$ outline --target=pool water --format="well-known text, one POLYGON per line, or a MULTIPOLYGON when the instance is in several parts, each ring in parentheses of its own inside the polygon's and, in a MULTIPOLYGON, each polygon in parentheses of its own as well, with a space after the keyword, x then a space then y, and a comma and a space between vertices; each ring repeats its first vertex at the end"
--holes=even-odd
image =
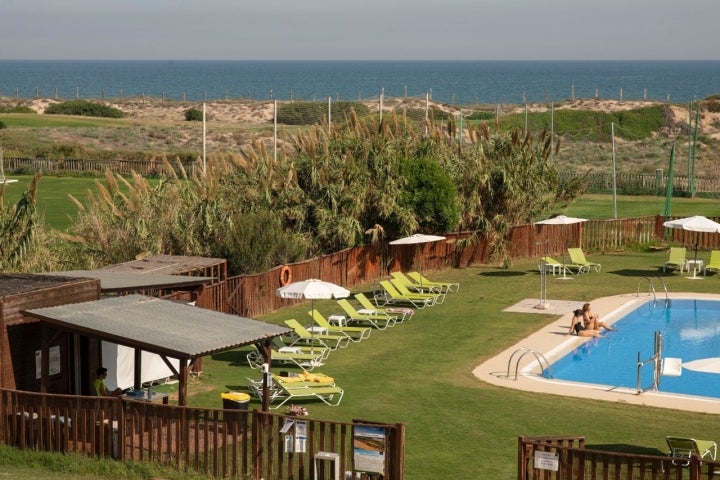
MULTIPOLYGON (((664 301, 650 301, 638 307, 613 324, 617 331, 603 333, 604 338, 591 338, 551 365, 553 377, 562 380, 636 389, 638 353, 641 361, 646 361, 653 355, 655 330, 663 334, 663 358, 672 357, 682 359, 682 371, 680 376, 661 376, 658 391, 697 396, 720 398, 720 302, 709 300, 673 299, 667 309, 664 301)), ((642 368, 641 387, 646 389, 652 385, 653 366, 650 362, 642 368)))

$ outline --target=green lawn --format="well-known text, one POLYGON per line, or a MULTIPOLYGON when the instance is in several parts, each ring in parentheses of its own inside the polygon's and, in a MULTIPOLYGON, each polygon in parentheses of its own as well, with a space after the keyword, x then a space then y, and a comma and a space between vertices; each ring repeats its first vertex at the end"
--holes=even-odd
MULTIPOLYGON (((665 196, 616 196, 617 218, 628 218, 651 215, 663 215, 665 196)), ((612 195, 586 194, 572 204, 564 213, 571 216, 592 219, 612 219, 614 212, 612 195)), ((710 217, 720 216, 720 200, 705 198, 672 198, 670 216, 681 216, 702 215, 710 217)))

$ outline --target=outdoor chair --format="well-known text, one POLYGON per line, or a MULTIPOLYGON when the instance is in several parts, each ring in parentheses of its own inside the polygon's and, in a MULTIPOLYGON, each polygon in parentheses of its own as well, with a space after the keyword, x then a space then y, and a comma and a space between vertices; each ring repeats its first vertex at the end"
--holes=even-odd
POLYGON ((582 265, 587 268, 588 273, 591 267, 597 272, 600 272, 601 268, 601 264, 597 263, 590 262, 587 260, 583 251, 581 248, 567 248, 570 259, 571 264, 582 265))
POLYGON ((428 283, 422 284, 410 278, 402 272, 398 271, 390 272, 392 279, 403 285, 408 289, 416 293, 443 294, 446 290, 438 285, 432 285, 428 283))
MULTIPOLYGON (((294 366, 305 370, 312 371, 315 367, 324 365, 325 358, 321 347, 316 347, 317 353, 303 353, 299 347, 285 347, 288 348, 296 348, 295 352, 288 351, 284 352, 273 349, 271 351, 271 363, 284 366, 294 366)), ((251 368, 262 371, 265 360, 264 356, 255 348, 247 354, 246 360, 251 368)))
POLYGON ((285 320, 285 324, 293 330, 293 335, 294 339, 289 346, 302 345, 317 346, 333 349, 348 347, 350 341, 346 335, 340 335, 316 332, 309 330, 294 319, 285 320))
POLYGON ((406 307, 399 307, 381 308, 374 305, 367 296, 362 293, 358 293, 354 295, 355 299, 359 302, 362 308, 357 310, 358 313, 363 314, 384 314, 396 317, 396 323, 402 323, 407 318, 412 317, 415 312, 412 308, 406 307))
POLYGON ((686 247, 671 247, 668 260, 664 263, 663 268, 663 273, 668 269, 679 269, 681 273, 685 267, 686 263, 686 247))
POLYGON ((590 267, 569 262, 563 263, 552 257, 546 256, 541 258, 538 267, 541 273, 544 265, 546 274, 549 270, 553 275, 558 274, 575 274, 586 273, 590 267))
POLYGON ((347 326, 340 326, 332 325, 318 310, 310 310, 308 313, 316 324, 321 328, 325 329, 328 333, 335 334, 346 335, 350 341, 358 342, 369 337, 372 330, 370 327, 347 326))
POLYGON ((444 292, 457 292, 460 287, 460 283, 450 282, 444 282, 434 281, 430 280, 425 277, 419 272, 414 271, 412 272, 408 272, 407 276, 422 286, 425 285, 439 286, 444 292))
POLYGON ((357 311, 353 305, 347 299, 338 299, 337 303, 342 309, 347 317, 347 322, 355 324, 368 324, 377 329, 383 330, 390 326, 395 326, 397 317, 385 313, 367 314, 363 314, 357 311))
MULTIPOLYGON (((675 457, 684 457, 689 458, 695 454, 701 458, 707 458, 714 461, 716 459, 717 445, 715 441, 707 440, 697 440, 693 438, 685 438, 681 437, 667 436, 666 441, 669 448, 668 456, 675 457)), ((678 464, 689 465, 689 460, 681 462, 672 462, 678 464)))
POLYGON ((705 265, 703 271, 706 276, 709 269, 710 270, 715 272, 720 271, 720 250, 712 250, 710 256, 709 262, 705 265))
POLYGON ((425 293, 415 292, 410 290, 403 282, 394 278, 389 281, 396 289, 400 294, 407 297, 414 296, 420 298, 424 297, 431 298, 433 302, 433 305, 443 303, 446 295, 442 293, 433 292, 425 293))
MULTIPOLYGON (((344 390, 336 385, 333 380, 329 377, 332 383, 326 383, 314 381, 302 380, 296 381, 290 380, 286 380, 276 375, 272 375, 268 386, 269 394, 269 404, 276 404, 270 408, 274 409, 278 408, 289 401, 306 400, 318 400, 330 406, 335 406, 339 405, 344 394, 344 390)), ((250 391, 257 399, 262 400, 263 396, 262 379, 256 380, 246 377, 250 391)))
POLYGON ((380 292, 375 294, 375 301, 378 305, 385 306, 385 305, 410 304, 414 307, 420 309, 435 305, 435 299, 425 296, 412 295, 408 296, 401 294, 393 284, 390 281, 384 280, 379 283, 382 288, 380 292))

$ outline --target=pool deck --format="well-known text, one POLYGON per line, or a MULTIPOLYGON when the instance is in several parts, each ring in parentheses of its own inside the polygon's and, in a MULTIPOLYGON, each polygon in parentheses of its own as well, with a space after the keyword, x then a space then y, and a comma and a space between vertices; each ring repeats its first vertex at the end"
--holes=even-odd
MULTIPOLYGON (((599 339, 567 335, 571 321, 572 309, 585 302, 575 302, 547 300, 544 310, 537 308, 540 302, 536 299, 523 301, 505 310, 511 312, 542 313, 562 316, 523 340, 512 346, 474 369, 473 374, 481 380, 497 386, 533 392, 594 399, 614 402, 717 414, 720 413, 720 400, 703 397, 697 397, 653 391, 647 391, 638 395, 635 389, 615 388, 599 385, 559 381, 540 377, 537 373, 538 362, 532 353, 522 354, 526 349, 541 353, 551 364, 557 359, 586 341, 604 341, 599 339), (517 367, 517 379, 515 373, 517 360, 522 357, 517 367), (508 364, 512 357, 512 363, 508 376, 508 364), (530 373, 534 366, 536 374, 530 373)), ((603 321, 610 325, 639 304, 651 298, 646 295, 627 294, 595 299, 591 301, 593 311, 597 313, 603 321)), ((670 299, 681 298, 708 299, 720 300, 720 295, 689 293, 668 294, 670 299)))

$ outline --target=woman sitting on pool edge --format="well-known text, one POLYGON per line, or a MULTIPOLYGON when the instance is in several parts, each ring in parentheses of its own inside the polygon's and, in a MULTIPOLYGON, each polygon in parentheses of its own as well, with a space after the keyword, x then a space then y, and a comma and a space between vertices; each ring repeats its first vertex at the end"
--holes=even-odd
POLYGON ((607 330, 614 331, 617 330, 607 325, 599 320, 599 316, 591 311, 590 307, 590 303, 585 303, 583 306, 581 311, 585 327, 591 330, 599 330, 603 328, 607 330))
POLYGON ((578 309, 573 312, 570 329, 568 335, 574 332, 577 336, 584 337, 595 337, 599 338, 602 336, 598 330, 592 329, 587 328, 583 320, 583 310, 578 309))

